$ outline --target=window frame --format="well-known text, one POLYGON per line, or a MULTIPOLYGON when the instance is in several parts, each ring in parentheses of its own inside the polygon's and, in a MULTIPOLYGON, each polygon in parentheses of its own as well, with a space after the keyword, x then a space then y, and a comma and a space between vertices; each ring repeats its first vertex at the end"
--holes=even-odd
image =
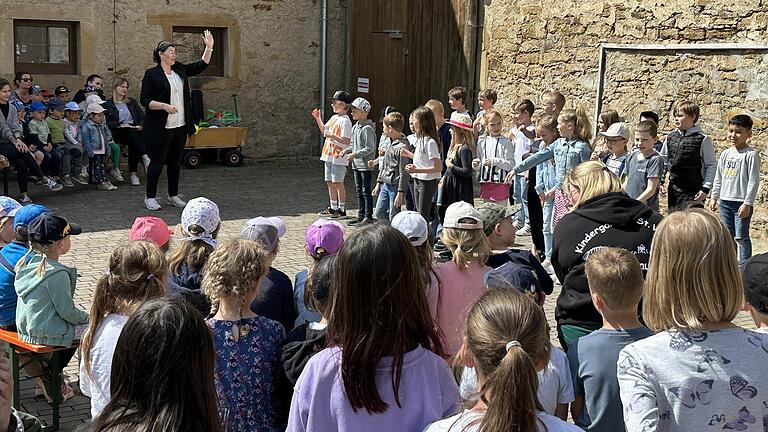
POLYGON ((14 66, 17 71, 22 70, 39 75, 53 74, 66 75, 78 75, 78 36, 79 23, 72 21, 40 20, 13 19, 13 48, 14 66), (16 52, 17 42, 17 27, 37 27, 41 28, 58 27, 68 28, 69 32, 69 63, 35 63, 19 62, 16 52))
MULTIPOLYGON (((202 35, 207 28, 212 33, 215 43, 214 49, 211 56, 211 60, 207 68, 197 76, 218 77, 225 77, 226 61, 224 51, 227 43, 226 39, 228 31, 227 27, 184 26, 173 25, 171 28, 171 40, 175 33, 188 33, 202 35)), ((176 43, 172 39, 171 43, 176 43)))

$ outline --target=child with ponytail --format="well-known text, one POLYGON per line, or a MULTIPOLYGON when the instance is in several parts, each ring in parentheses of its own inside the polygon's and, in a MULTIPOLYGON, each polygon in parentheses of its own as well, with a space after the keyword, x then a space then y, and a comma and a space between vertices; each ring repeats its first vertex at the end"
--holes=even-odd
POLYGON ((429 108, 422 106, 413 111, 411 116, 412 122, 411 126, 415 136, 413 153, 406 149, 401 149, 401 156, 412 159, 413 163, 406 165, 405 169, 414 181, 414 198, 417 210, 426 220, 430 220, 430 215, 433 197, 438 187, 438 182, 441 176, 442 163, 441 158, 441 143, 434 115, 429 108))
POLYGON ((550 229, 553 230, 557 222, 568 210, 568 199, 563 191, 563 185, 566 175, 582 162, 590 160, 592 151, 589 143, 592 138, 592 128, 586 110, 581 105, 576 109, 564 109, 557 118, 557 127, 560 137, 552 144, 540 150, 517 165, 507 176, 507 182, 511 182, 515 174, 529 169, 550 159, 554 160, 556 177, 553 188, 546 192, 545 196, 551 196, 554 200, 550 229))
POLYGON ((466 311, 471 304, 480 297, 485 290, 483 283, 484 274, 491 269, 485 265, 490 252, 490 247, 483 229, 483 217, 471 204, 460 201, 450 205, 446 211, 443 223, 442 240, 452 253, 454 259, 438 266, 435 271, 439 282, 439 289, 437 307, 437 324, 444 336, 447 358, 458 353, 461 343, 462 328, 466 311))
MULTIPOLYGON (((28 224, 28 236, 30 244, 30 251, 20 259, 16 267, 15 288, 18 298, 16 313, 16 325, 20 339, 28 343, 65 347, 70 347, 60 351, 60 365, 56 373, 60 374, 76 351, 76 347, 71 347, 75 339, 79 339, 88 321, 88 314, 76 307, 73 297, 76 288, 77 272, 75 268, 66 266, 59 262, 60 257, 69 252, 71 245, 70 236, 81 234, 80 226, 68 223, 63 217, 52 213, 42 213, 28 224)), ((51 401, 52 391, 60 391, 62 400, 66 400, 74 395, 73 391, 62 379, 60 389, 51 389, 51 382, 47 380, 50 374, 46 374, 36 380, 47 400, 51 401)))
POLYGON ((479 396, 474 406, 456 415, 434 423, 427 428, 424 432, 577 432, 582 430, 544 412, 537 398, 538 383, 536 366, 547 361, 552 348, 549 341, 545 313, 530 298, 514 289, 494 289, 488 291, 471 307, 467 319, 461 356, 464 364, 475 368, 478 374, 479 396))
POLYGON ((112 361, 118 339, 127 320, 145 301, 165 296, 164 283, 168 269, 164 253, 152 241, 138 240, 125 243, 117 247, 110 256, 108 273, 102 276, 98 282, 93 297, 89 323, 81 344, 80 385, 83 394, 91 398, 91 417, 96 418, 107 404, 111 396, 110 378, 112 369, 112 361))
POLYGON ((277 387, 278 373, 280 366, 280 348, 285 338, 283 326, 279 322, 257 315, 249 307, 260 294, 261 281, 268 271, 268 254, 258 242, 242 239, 231 239, 224 242, 211 254, 206 263, 202 284, 203 290, 213 303, 216 313, 207 323, 211 330, 216 353, 214 377, 219 406, 219 412, 225 431, 243 431, 266 432, 279 430, 279 408, 277 387))

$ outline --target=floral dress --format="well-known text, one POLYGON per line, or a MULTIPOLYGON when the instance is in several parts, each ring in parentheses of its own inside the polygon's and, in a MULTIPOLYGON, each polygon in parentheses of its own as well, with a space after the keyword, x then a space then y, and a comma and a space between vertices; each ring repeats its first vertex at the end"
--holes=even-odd
POLYGON ((212 331, 214 346, 216 351, 215 370, 215 383, 221 418, 226 432, 270 432, 279 430, 278 414, 279 410, 276 383, 278 375, 280 347, 285 337, 282 325, 275 321, 259 316, 232 321, 211 319, 206 322, 212 331), (233 337, 234 329, 238 329, 238 337, 233 337))

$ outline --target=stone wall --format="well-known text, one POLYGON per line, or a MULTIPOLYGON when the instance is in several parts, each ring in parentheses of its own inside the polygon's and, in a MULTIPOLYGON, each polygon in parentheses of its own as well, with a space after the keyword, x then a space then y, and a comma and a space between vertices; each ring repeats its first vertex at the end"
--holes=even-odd
MULTIPOLYGON (((82 87, 87 74, 98 73, 105 77, 106 95, 111 94, 111 83, 116 76, 126 77, 131 84, 129 96, 138 97, 143 71, 152 65, 151 51, 160 39, 171 39, 173 26, 226 27, 226 41, 216 41, 215 49, 225 52, 225 77, 196 77, 191 80, 192 87, 203 90, 206 107, 232 107, 231 95, 237 93, 241 119, 250 123, 245 155, 252 158, 307 157, 318 152, 319 133, 308 112, 320 102, 320 0, 129 0, 92 1, 80 0, 46 0, 44 4, 7 0, 0 0, 0 75, 11 80, 14 72, 13 19, 28 19, 74 21, 78 23, 78 75, 35 75, 35 82, 51 90, 57 85, 64 84, 74 91, 82 87)), ((335 89, 344 85, 346 71, 346 1, 329 0, 328 88, 335 89)))
MULTIPOLYGON (((736 3, 723 0, 680 0, 666 1, 610 0, 590 2, 567 0, 557 2, 545 1, 492 0, 485 3, 484 66, 485 85, 499 91, 499 108, 507 114, 518 98, 529 98, 538 104, 541 93, 553 87, 566 95, 568 108, 580 103, 594 114, 598 80, 599 48, 600 43, 623 44, 667 44, 718 43, 767 44, 768 6, 763 1, 751 0, 736 3)), ((636 122, 641 111, 652 109, 662 118, 660 131, 666 132, 674 128, 668 117, 674 101, 684 98, 692 99, 701 106, 701 126, 713 139, 719 151, 728 145, 725 140, 728 118, 737 113, 747 113, 756 119, 752 144, 763 157, 763 184, 768 178, 768 134, 765 130, 768 111, 768 52, 732 52, 715 53, 651 52, 630 53, 618 52, 608 54, 603 109, 617 109, 630 125, 636 122)), ((760 207, 755 226, 764 226, 768 218, 768 187, 761 187, 759 194, 760 207)))

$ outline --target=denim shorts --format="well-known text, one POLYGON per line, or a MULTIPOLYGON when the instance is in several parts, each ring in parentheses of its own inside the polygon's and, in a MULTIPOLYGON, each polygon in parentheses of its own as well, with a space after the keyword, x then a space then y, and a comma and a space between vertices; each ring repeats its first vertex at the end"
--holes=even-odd
POLYGON ((336 183, 343 182, 347 171, 347 166, 343 165, 337 165, 327 161, 324 164, 324 180, 336 183))

